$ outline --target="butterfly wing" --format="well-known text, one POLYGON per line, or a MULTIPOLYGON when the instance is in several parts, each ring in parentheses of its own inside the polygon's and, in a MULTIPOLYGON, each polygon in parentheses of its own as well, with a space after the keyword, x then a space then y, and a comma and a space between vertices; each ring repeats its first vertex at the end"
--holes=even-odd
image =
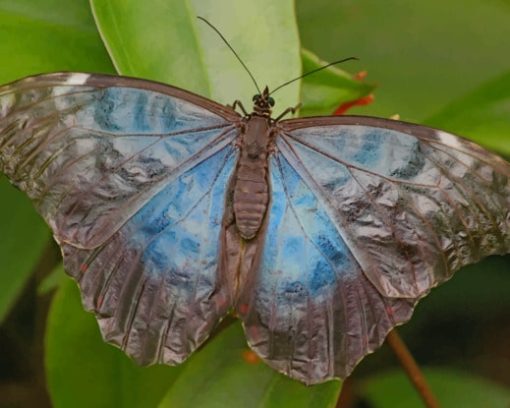
POLYGON ((226 192, 236 161, 236 151, 232 145, 227 146, 186 172, 153 197, 110 238, 96 249, 81 249, 69 244, 63 244, 64 267, 80 284, 86 309, 95 311, 105 340, 119 346, 139 362, 145 364, 160 362, 171 364, 180 363, 206 339, 215 325, 227 312, 231 304, 226 279, 218 264, 220 250, 219 243, 226 192))
POLYGON ((76 74, 50 74, 27 79, 0 88, 0 169, 16 185, 33 199, 37 208, 54 231, 57 240, 85 248, 94 248, 106 240, 153 195, 184 171, 232 141, 236 132, 232 121, 240 119, 233 111, 202 98, 164 85, 136 79, 74 73, 76 74))
POLYGON ((192 94, 160 84, 126 78, 81 74, 52 74, 27 79, 0 88, 0 168, 14 184, 29 195, 52 229, 56 239, 63 248, 65 270, 79 282, 85 307, 95 312, 105 339, 125 349, 127 353, 143 363, 163 362, 172 363, 180 362, 204 340, 220 317, 226 313, 230 303, 218 265, 219 249, 218 245, 228 183, 235 167, 237 153, 232 144, 238 133, 234 122, 240 118, 233 111, 192 94))
POLYGON ((321 382, 331 378, 347 376, 363 356, 380 346, 391 327, 409 320, 416 301, 434 286, 450 277, 455 270, 484 256, 510 252, 510 164, 468 142, 440 131, 393 121, 368 118, 342 117, 285 121, 281 123, 275 153, 270 164, 272 199, 266 222, 266 236, 252 265, 238 305, 250 345, 273 367, 293 377, 309 383, 321 382))
POLYGON ((243 321, 249 344, 268 364, 279 371, 309 384, 325 381, 334 377, 346 377, 363 356, 377 348, 393 325, 409 319, 414 303, 413 299, 389 299, 380 294, 367 278, 339 232, 329 218, 325 205, 283 155, 277 154, 270 162, 270 175, 272 195, 262 250, 251 272, 246 274, 247 280, 239 299, 238 310, 243 321))
POLYGON ((338 228, 367 276, 383 295, 390 297, 421 297, 433 287, 451 277, 456 269, 490 255, 507 253, 510 249, 510 164, 499 157, 464 139, 442 131, 402 122, 373 118, 353 117, 319 119, 320 126, 302 120, 283 123, 284 130, 278 144, 280 150, 317 194, 327 205, 332 221, 338 228))

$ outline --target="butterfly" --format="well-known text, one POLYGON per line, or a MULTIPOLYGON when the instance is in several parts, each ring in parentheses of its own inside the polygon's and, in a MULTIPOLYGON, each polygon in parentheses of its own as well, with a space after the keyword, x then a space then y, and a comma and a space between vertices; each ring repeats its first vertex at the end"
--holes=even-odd
POLYGON ((205 341, 222 318, 232 311, 241 319, 250 346, 270 367, 308 384, 347 377, 362 358, 380 346, 391 329, 409 320, 417 301, 461 267, 489 255, 510 253, 510 164, 473 143, 443 131, 399 121, 359 116, 312 117, 280 120, 270 117, 274 102, 267 88, 255 96, 253 112, 244 113, 172 86, 135 78, 79 73, 55 73, 28 78, 0 87, 0 171, 33 200, 36 208, 49 225, 62 250, 65 269, 78 283, 85 308, 95 313, 104 340, 119 347, 141 364, 180 364, 205 341))

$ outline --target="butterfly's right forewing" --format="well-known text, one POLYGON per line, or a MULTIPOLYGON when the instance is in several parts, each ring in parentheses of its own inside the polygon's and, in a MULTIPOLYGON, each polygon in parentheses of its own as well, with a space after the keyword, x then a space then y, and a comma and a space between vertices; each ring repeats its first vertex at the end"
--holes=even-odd
POLYGON ((223 116, 220 106, 207 101, 220 112, 214 112, 178 96, 165 94, 160 91, 179 91, 172 88, 140 80, 82 74, 52 74, 28 79, 0 88, 0 169, 17 186, 28 194, 53 230, 57 240, 85 248, 92 248, 101 244, 156 193, 186 170, 232 141, 235 136, 234 124, 223 116))

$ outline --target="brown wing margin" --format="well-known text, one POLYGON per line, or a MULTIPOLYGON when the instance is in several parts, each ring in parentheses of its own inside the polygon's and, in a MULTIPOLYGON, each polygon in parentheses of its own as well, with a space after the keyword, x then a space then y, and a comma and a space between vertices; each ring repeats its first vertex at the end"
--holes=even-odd
POLYGON ((473 142, 461 136, 439 129, 397 120, 388 119, 366 116, 348 115, 342 116, 308 117, 306 118, 290 119, 279 122, 279 126, 285 132, 289 132, 300 129, 312 127, 343 125, 351 125, 368 126, 393 130, 408 134, 422 140, 446 146, 451 149, 453 146, 442 143, 438 137, 438 133, 447 133, 454 140, 456 140, 468 149, 464 151, 459 149, 460 152, 474 155, 477 159, 489 164, 499 172, 510 176, 510 167, 506 161, 497 155, 490 152, 473 142))
MULTIPOLYGON (((79 72, 63 72, 49 73, 36 75, 23 78, 2 86, 0 86, 0 93, 4 90, 15 86, 19 90, 26 88, 34 89, 42 87, 65 85, 67 80, 74 76, 77 77, 87 78, 79 85, 83 85, 100 88, 117 87, 125 87, 151 91, 174 97, 179 98, 202 107, 222 117, 228 121, 235 122, 239 121, 241 117, 236 111, 229 107, 213 101, 209 99, 183 89, 155 81, 125 76, 79 72)), ((67 84, 74 85, 72 82, 67 84)))

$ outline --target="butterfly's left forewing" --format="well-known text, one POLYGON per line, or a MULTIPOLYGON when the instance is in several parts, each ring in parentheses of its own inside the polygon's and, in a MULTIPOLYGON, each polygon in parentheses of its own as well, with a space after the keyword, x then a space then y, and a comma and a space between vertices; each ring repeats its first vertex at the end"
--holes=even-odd
POLYGON ((28 194, 50 226, 63 251, 65 268, 79 283, 85 308, 96 313, 104 339, 119 346, 141 363, 165 362, 171 364, 182 361, 205 340, 214 326, 227 311, 231 303, 219 265, 221 228, 229 182, 234 170, 238 153, 232 143, 239 134, 235 123, 240 117, 232 110, 181 90, 152 82, 111 76, 66 73, 45 75, 23 80, 0 88, 0 169, 15 185, 28 194))

